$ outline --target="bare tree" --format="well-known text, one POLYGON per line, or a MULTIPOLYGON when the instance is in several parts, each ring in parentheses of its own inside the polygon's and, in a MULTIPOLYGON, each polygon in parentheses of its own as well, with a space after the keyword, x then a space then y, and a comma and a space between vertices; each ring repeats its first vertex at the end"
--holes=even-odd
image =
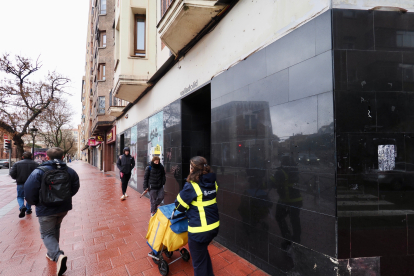
POLYGON ((0 127, 14 135, 12 139, 17 148, 18 152, 18 156, 22 156, 24 143, 22 137, 28 133, 29 126, 49 107, 52 102, 59 99, 64 92, 65 86, 70 80, 55 72, 49 72, 44 81, 29 81, 29 78, 33 76, 42 66, 38 59, 34 62, 30 59, 16 54, 14 61, 8 54, 3 54, 0 58, 0 72, 4 72, 6 76, 0 83, 0 127))
POLYGON ((57 101, 53 101, 48 109, 39 116, 36 125, 39 126, 39 132, 38 134, 39 138, 43 140, 44 144, 48 147, 59 147, 63 149, 65 155, 69 153, 72 155, 73 151, 77 152, 76 151, 77 138, 74 136, 70 122, 74 114, 73 111, 65 100, 63 99, 57 101))

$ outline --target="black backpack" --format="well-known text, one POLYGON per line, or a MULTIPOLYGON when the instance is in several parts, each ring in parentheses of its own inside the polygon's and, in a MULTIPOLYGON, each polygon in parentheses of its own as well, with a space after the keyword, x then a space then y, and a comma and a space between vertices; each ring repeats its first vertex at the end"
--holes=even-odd
POLYGON ((44 173, 42 177, 40 193, 39 194, 39 204, 48 207, 54 207, 59 206, 66 202, 70 202, 72 196, 71 191, 71 187, 70 176, 68 172, 66 166, 64 169, 60 169, 60 167, 58 164, 58 169, 52 169, 42 166, 38 167, 38 169, 41 169, 44 173))

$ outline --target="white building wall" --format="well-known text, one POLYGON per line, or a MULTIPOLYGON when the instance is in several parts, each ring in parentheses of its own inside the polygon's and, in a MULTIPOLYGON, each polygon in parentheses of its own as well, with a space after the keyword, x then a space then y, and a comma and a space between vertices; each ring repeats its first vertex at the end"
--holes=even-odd
MULTIPOLYGON (((235 6, 223 19, 212 32, 203 37, 186 55, 183 59, 176 64, 154 87, 151 91, 127 112, 128 120, 124 117, 117 121, 117 131, 121 132, 160 110, 165 106, 181 97, 180 92, 195 83, 199 86, 209 81, 217 75, 244 59, 254 52, 261 49, 299 27, 332 7, 343 8, 367 8, 387 4, 409 9, 414 8, 414 0, 347 0, 265 0, 247 1, 241 0, 235 6)), ((161 43, 158 34, 157 43, 157 69, 161 66, 169 56, 165 53, 169 52, 167 47, 160 53, 161 43)), ((157 14, 161 14, 159 4, 157 14)))

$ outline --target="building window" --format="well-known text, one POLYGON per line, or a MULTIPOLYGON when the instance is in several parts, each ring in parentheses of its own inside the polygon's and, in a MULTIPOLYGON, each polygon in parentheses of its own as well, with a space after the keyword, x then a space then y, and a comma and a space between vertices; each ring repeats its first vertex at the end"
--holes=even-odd
POLYGON ((414 48, 414 32, 406 31, 397 31, 396 36, 396 41, 397 47, 403 47, 410 48, 414 48))
POLYGON ((98 80, 104 80, 106 79, 105 74, 105 64, 99 64, 98 71, 98 80))
POLYGON ((174 0, 161 0, 161 16, 163 16, 172 2, 174 0))
POLYGON ((99 96, 98 99, 99 97, 98 102, 98 114, 105 114, 105 96, 99 96))
POLYGON ((106 38, 107 38, 106 35, 106 31, 101 31, 100 34, 100 47, 106 47, 106 41, 107 43, 106 38))
POLYGON ((101 0, 100 10, 100 14, 106 14, 106 0, 101 0))
POLYGON ((257 129, 257 122, 258 124, 257 115, 255 114, 250 114, 252 115, 245 114, 244 117, 245 130, 253 130, 257 129))
POLYGON ((135 56, 145 56, 145 28, 146 22, 145 15, 135 15, 135 29, 134 48, 134 52, 135 56))

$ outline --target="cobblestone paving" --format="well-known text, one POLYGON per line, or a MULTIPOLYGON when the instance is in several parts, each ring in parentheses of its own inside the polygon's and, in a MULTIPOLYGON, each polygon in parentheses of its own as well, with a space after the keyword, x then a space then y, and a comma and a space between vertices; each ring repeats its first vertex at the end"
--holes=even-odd
MULTIPOLYGON (((60 244, 62 249, 68 257, 68 271, 63 275, 146 275, 160 275, 157 267, 147 255, 150 250, 145 240, 150 214, 150 204, 147 198, 139 198, 139 193, 129 187, 127 194, 129 198, 123 202, 119 200, 121 193, 120 181, 113 177, 108 177, 91 165, 77 161, 69 165, 78 172, 81 182, 81 188, 79 192, 73 199, 73 210, 69 212, 62 223, 60 244)), ((39 234, 39 225, 34 213, 22 219, 18 218, 18 204, 0 218, 0 276, 31 275, 56 275, 56 264, 45 257, 46 251, 39 234)), ((214 242, 208 247, 212 259, 215 275, 268 275, 219 244, 214 242)), ((0 210, 9 207, 12 201, 16 201, 16 186, 7 174, 1 174, 0 179, 0 210)), ((170 266, 170 275, 193 275, 193 270, 191 262, 185 262, 181 259, 170 266)), ((174 252, 172 259, 178 258, 179 252, 174 252)))

